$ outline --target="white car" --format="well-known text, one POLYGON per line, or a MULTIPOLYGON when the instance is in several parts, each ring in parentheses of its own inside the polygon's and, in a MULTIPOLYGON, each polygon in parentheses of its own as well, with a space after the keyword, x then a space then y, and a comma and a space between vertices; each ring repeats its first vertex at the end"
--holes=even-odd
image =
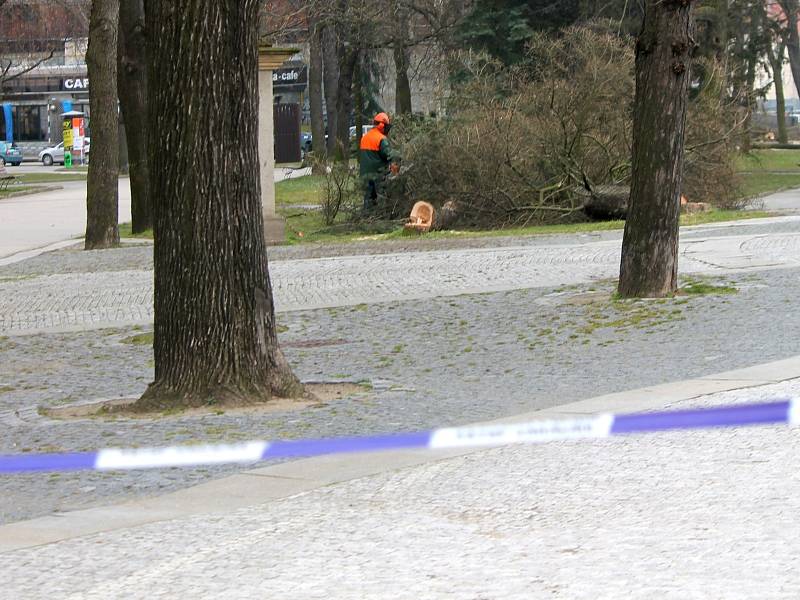
MULTIPOLYGON (((64 164, 64 148, 63 142, 61 142, 55 146, 47 148, 39 153, 38 157, 44 166, 50 166, 55 163, 64 164)), ((90 138, 86 137, 84 140, 84 154, 88 162, 88 158, 90 146, 90 138)))

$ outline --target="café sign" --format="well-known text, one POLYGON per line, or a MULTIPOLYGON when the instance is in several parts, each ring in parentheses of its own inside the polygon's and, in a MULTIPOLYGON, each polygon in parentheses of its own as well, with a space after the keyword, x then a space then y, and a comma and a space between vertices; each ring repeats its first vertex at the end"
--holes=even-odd
POLYGON ((66 78, 63 82, 63 87, 67 90, 85 90, 89 88, 89 78, 66 78))
POLYGON ((306 86, 308 79, 307 70, 307 66, 302 66, 296 67, 281 68, 277 69, 272 72, 273 86, 276 88, 292 86, 306 86))

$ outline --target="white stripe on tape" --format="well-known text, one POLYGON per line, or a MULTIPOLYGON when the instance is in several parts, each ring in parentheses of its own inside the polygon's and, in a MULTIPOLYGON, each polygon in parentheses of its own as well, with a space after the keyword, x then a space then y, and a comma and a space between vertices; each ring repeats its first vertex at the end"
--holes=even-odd
POLYGON ((615 418, 611 413, 591 417, 556 421, 554 420, 505 425, 446 428, 435 430, 431 436, 429 443, 429 448, 444 448, 503 445, 517 443, 534 443, 583 438, 600 438, 609 436, 615 418))
POLYGON ((99 451, 95 463, 95 468, 99 470, 120 469, 129 469, 151 467, 189 466, 196 465, 241 462, 252 462, 260 460, 269 443, 261 441, 255 441, 242 444, 228 445, 204 445, 177 447, 134 449, 106 449, 99 451))
POLYGON ((787 417, 787 420, 790 425, 800 425, 800 397, 793 397, 789 399, 790 404, 787 417))

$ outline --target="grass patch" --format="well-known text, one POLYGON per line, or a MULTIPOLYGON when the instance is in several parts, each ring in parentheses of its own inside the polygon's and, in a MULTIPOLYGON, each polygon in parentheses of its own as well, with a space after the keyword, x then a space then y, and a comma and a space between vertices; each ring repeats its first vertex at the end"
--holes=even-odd
POLYGON ((319 205, 320 201, 320 195, 324 182, 324 176, 308 175, 300 177, 283 180, 275 184, 275 189, 276 205, 298 204, 315 205, 319 205))
POLYGON ((690 281, 678 290, 678 295, 717 295, 734 294, 739 291, 736 287, 725 285, 715 285, 701 281, 690 281))
MULTIPOLYGON (((84 181, 88 178, 86 173, 71 174, 65 173, 51 173, 24 173, 16 176, 14 183, 30 184, 37 183, 63 182, 68 181, 84 181)), ((10 174, 14 174, 13 172, 9 172, 10 174)))
POLYGON ((144 333, 138 334, 124 338, 120 341, 123 343, 135 345, 144 345, 153 346, 154 336, 153 332, 144 333))
POLYGON ((800 171, 796 174, 758 172, 756 173, 749 173, 740 175, 741 181, 741 195, 746 198, 751 198, 788 189, 800 187, 800 171))
POLYGON ((781 149, 765 149, 763 150, 753 150, 749 153, 740 155, 736 161, 736 166, 738 171, 766 172, 775 171, 792 171, 800 174, 800 151, 781 149))
POLYGON ((715 210, 705 213, 700 213, 681 215, 680 220, 680 225, 685 226, 698 225, 723 222, 763 218, 774 216, 771 212, 763 211, 715 210))
POLYGON ((741 196, 749 198, 793 188, 800 187, 800 151, 780 149, 766 149, 764 150, 754 150, 749 153, 738 156, 736 160, 737 171, 740 171, 741 185, 741 196))
POLYGON ((148 229, 143 232, 135 234, 132 233, 132 225, 130 222, 126 222, 119 225, 120 238, 153 239, 153 233, 152 229, 148 229))
MULTIPOLYGON (((403 229, 394 223, 362 224, 349 224, 341 221, 329 227, 324 224, 321 214, 317 211, 295 211, 282 209, 278 211, 287 218, 287 242, 291 244, 314 242, 343 243, 367 240, 383 240, 402 239, 406 237, 403 229)), ((623 229, 625 222, 621 220, 605 221, 552 225, 540 225, 525 227, 485 230, 437 231, 418 236, 422 239, 436 239, 502 237, 510 236, 517 237, 554 234, 587 233, 623 229)), ((773 215, 765 211, 712 210, 708 212, 681 216, 681 225, 686 226, 769 217, 773 215)), ((800 186, 800 175, 798 175, 798 186, 800 186)))
POLYGON ((17 195, 28 195, 49 189, 45 186, 30 185, 26 186, 16 185, 11 185, 0 192, 0 198, 11 197, 17 195))

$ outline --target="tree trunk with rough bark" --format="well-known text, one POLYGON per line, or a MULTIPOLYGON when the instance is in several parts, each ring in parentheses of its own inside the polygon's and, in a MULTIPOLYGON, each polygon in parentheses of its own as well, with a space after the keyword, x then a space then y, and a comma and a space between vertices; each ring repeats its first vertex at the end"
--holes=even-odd
POLYGON ((780 0, 779 3, 787 19, 786 25, 787 29, 787 35, 786 46, 788 54, 790 67, 799 95, 800 93, 800 32, 798 32, 798 10, 800 7, 798 0, 780 0))
POLYGON ((648 0, 642 30, 636 44, 636 89, 634 110, 631 195, 624 232, 618 292, 624 297, 662 297, 675 292, 677 288, 678 244, 681 183, 683 174, 684 138, 691 56, 693 45, 691 34, 691 2, 686 0, 648 0))
POLYGON ((773 75, 773 82, 776 98, 776 112, 778 133, 777 138, 779 142, 784 144, 788 143, 788 133, 786 125, 785 96, 783 82, 783 63, 785 52, 785 44, 779 42, 774 49, 772 44, 767 44, 767 56, 773 75))
POLYGON ((364 119, 363 70, 363 53, 359 53, 354 71, 353 80, 353 93, 354 113, 355 135, 355 147, 360 149, 361 139, 363 135, 364 119))
MULTIPOLYGON (((322 159, 326 156, 325 131, 323 109, 323 63, 322 40, 324 28, 317 20, 310 24, 310 53, 309 76, 309 101, 312 138, 312 148, 317 158, 322 159)), ((314 166, 321 175, 325 166, 320 162, 315 162, 314 166)))
POLYGON ((328 157, 334 156, 336 146, 337 116, 337 95, 339 71, 338 66, 337 35, 334 26, 327 26, 323 32, 322 38, 324 71, 323 70, 324 92, 326 109, 328 137, 326 143, 328 157))
POLYGON ((155 325, 154 337, 155 379, 136 406, 141 410, 214 404, 233 405, 267 401, 274 395, 297 396, 303 391, 278 346, 272 289, 269 278, 260 193, 258 139, 257 0, 226 0, 181 3, 180 9, 167 0, 147 0, 146 25, 148 48, 148 83, 150 192, 154 207, 155 325), (226 133, 226 143, 222 144, 212 136, 214 131, 226 133))
POLYGON ((755 88, 756 70, 758 66, 758 61, 755 53, 751 52, 748 57, 745 67, 745 88, 746 112, 743 124, 743 138, 741 146, 742 151, 746 153, 750 151, 752 142, 752 116, 756 107, 755 88))
POLYGON ((409 10, 396 1, 395 6, 395 33, 393 41, 393 56, 396 75, 395 84, 395 110, 397 115, 407 115, 412 113, 412 97, 408 71, 410 66, 408 45, 409 31, 409 10))
POLYGON ((117 70, 117 33, 119 10, 119 0, 92 0, 90 17, 89 42, 86 57, 88 76, 92 83, 90 89, 90 110, 92 134, 91 160, 89 166, 87 186, 87 223, 85 239, 85 250, 114 247, 119 244, 118 215, 118 180, 119 174, 118 157, 117 70))
POLYGON ((352 84, 354 78, 359 51, 351 45, 341 44, 339 48, 339 73, 336 97, 336 128, 335 132, 336 142, 335 156, 337 160, 348 160, 350 143, 349 136, 350 118, 353 108, 352 84))
POLYGON ((120 108, 124 121, 128 155, 128 168, 130 176, 131 198, 132 232, 139 233, 152 227, 152 213, 149 195, 149 174, 147 160, 147 87, 144 0, 120 0, 118 60, 118 77, 120 108))

